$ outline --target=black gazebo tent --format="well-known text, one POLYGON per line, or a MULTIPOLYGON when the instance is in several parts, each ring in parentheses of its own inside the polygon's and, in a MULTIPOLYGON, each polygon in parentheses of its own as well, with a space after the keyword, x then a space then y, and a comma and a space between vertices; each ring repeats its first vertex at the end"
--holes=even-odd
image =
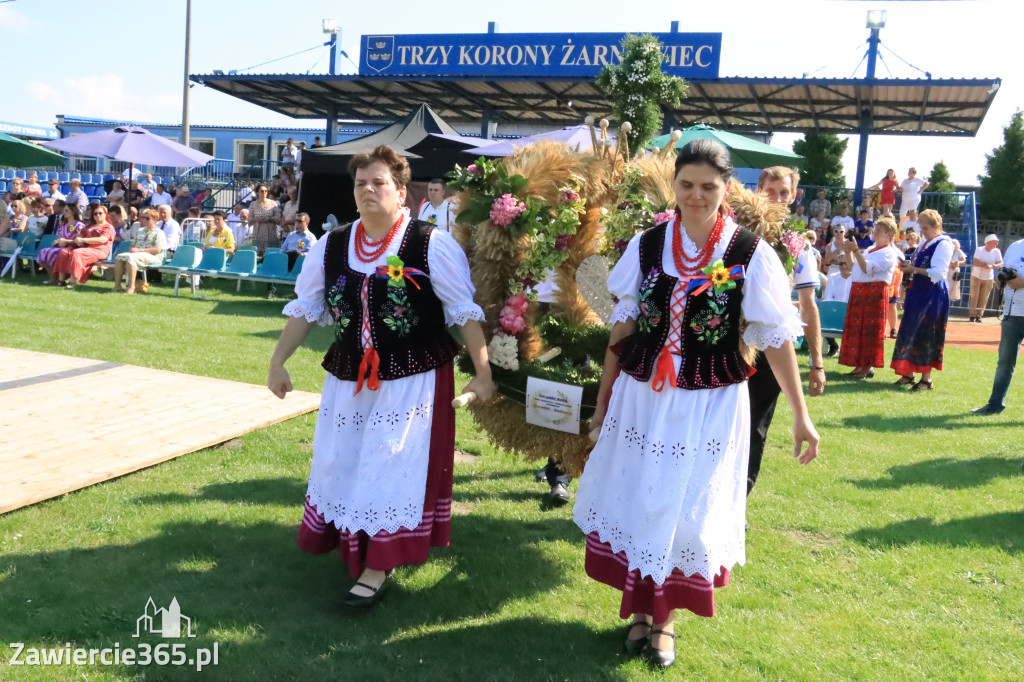
POLYGON ((379 145, 390 146, 409 160, 413 179, 424 181, 442 175, 452 168, 457 148, 474 146, 480 140, 471 138, 462 146, 450 138, 460 134, 441 118, 426 104, 421 104, 416 110, 377 132, 332 146, 303 151, 301 163, 302 179, 301 185, 300 210, 310 214, 312 228, 318 233, 327 215, 333 213, 342 224, 356 218, 356 209, 352 193, 352 183, 347 164, 353 156, 371 151, 379 145), (431 135, 451 136, 447 138, 435 138, 431 135), (416 153, 409 150, 416 146, 416 153))

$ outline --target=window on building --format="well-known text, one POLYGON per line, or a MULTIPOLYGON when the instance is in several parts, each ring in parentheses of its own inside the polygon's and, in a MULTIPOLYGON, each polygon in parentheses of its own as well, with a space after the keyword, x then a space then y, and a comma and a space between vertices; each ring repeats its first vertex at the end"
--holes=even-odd
POLYGON ((215 141, 212 139, 190 138, 190 147, 196 150, 211 156, 215 156, 215 141))

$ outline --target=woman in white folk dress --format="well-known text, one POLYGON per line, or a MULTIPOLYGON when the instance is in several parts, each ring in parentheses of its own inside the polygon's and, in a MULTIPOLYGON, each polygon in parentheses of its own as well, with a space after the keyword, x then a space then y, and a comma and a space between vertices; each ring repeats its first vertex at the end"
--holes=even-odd
POLYGON ((803 327, 792 303, 786 272, 773 248, 726 217, 725 197, 733 168, 726 148, 712 140, 696 140, 683 147, 677 159, 673 184, 677 206, 675 218, 634 237, 609 278, 609 289, 618 299, 593 428, 602 430, 580 481, 573 519, 587 535, 585 566, 589 577, 623 591, 619 617, 633 617, 624 645, 629 653, 644 653, 653 666, 668 667, 675 662, 673 626, 675 609, 684 608, 704 617, 714 615, 714 588, 727 584, 730 568, 745 561, 745 508, 749 415, 746 379, 753 371, 742 355, 739 339, 764 351, 794 414, 794 455, 804 465, 816 457, 819 438, 804 404, 793 346, 803 327))
POLYGON ((337 547, 357 582, 344 600, 348 606, 371 606, 383 595, 387 576, 393 567, 426 562, 429 547, 449 545, 455 417, 451 402, 454 396, 453 359, 458 349, 445 326, 459 326, 477 375, 465 388, 486 402, 494 393, 482 328, 483 310, 475 303, 466 255, 450 235, 410 216, 404 205, 410 173, 407 161, 382 145, 369 154, 356 155, 349 164, 360 220, 337 228, 311 247, 296 283, 297 299, 284 306, 289 318, 270 363, 268 388, 282 399, 292 386, 284 365, 315 323, 334 326, 336 337, 322 364, 328 370, 314 436, 312 464, 298 545, 307 552, 326 553, 337 547))

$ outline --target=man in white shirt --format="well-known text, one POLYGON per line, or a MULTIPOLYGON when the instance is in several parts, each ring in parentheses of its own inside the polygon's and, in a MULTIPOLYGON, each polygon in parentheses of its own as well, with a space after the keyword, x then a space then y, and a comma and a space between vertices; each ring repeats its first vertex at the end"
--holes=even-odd
POLYGON ((995 281, 994 274, 1002 265, 1003 261, 1002 255, 998 247, 998 237, 994 234, 988 234, 985 239, 985 245, 977 247, 973 257, 969 304, 969 322, 981 323, 988 300, 995 281))
POLYGON ((900 231, 905 233, 908 229, 921 234, 921 229, 916 209, 909 209, 900 224, 900 231))
POLYGON ((141 182, 139 183, 141 188, 144 189, 147 195, 151 195, 155 192, 157 188, 157 184, 153 182, 152 174, 146 173, 141 176, 142 178, 141 182))
POLYGON ((180 242, 182 229, 179 223, 173 219, 171 206, 167 204, 163 204, 158 207, 159 217, 158 227, 164 232, 166 239, 166 247, 169 253, 176 250, 180 242))
POLYGON ((256 196, 253 189, 252 183, 248 183, 240 188, 238 195, 238 202, 244 206, 248 206, 256 196))
POLYGON ((140 179, 141 175, 138 169, 133 166, 131 166, 124 168, 122 175, 124 182, 125 187, 129 186, 131 180, 136 180, 140 179), (133 177, 129 177, 130 174, 133 177))
POLYGON ((294 144, 293 138, 287 138, 286 143, 282 150, 281 157, 281 162, 284 167, 294 167, 298 150, 294 144))
POLYGON ((834 216, 831 220, 831 227, 835 228, 838 224, 844 227, 847 234, 852 233, 855 226, 855 222, 852 216, 849 215, 849 207, 844 203, 840 208, 840 215, 834 216))
MULTIPOLYGON (((817 260, 810 245, 806 245, 798 257, 793 274, 794 287, 798 293, 801 317, 805 325, 805 337, 810 357, 809 391, 811 396, 817 396, 823 392, 826 380, 823 364, 820 318, 814 295, 815 289, 819 284, 817 260)), ((750 400, 751 426, 747 490, 748 496, 757 480, 764 449, 764 445, 781 389, 763 353, 760 353, 755 364, 757 371, 748 381, 750 400)), ((765 193, 772 203, 790 204, 793 200, 799 180, 798 170, 781 166, 763 169, 758 182, 758 190, 765 193)))
POLYGON ((456 204, 445 198, 445 182, 438 177, 429 181, 427 190, 428 198, 421 203, 417 219, 436 225, 439 229, 450 233, 455 221, 456 204))
POLYGON ((170 194, 166 192, 163 184, 156 184, 155 190, 150 198, 150 205, 153 207, 157 207, 165 205, 170 206, 173 199, 170 194))
POLYGON ((56 178, 48 181, 48 191, 44 191, 42 194, 42 198, 50 198, 56 200, 65 200, 65 195, 59 191, 59 182, 56 178))
POLYGON ((900 217, 907 215, 908 211, 912 209, 916 211, 921 201, 921 194, 926 190, 930 183, 922 179, 916 177, 917 170, 911 166, 908 171, 908 178, 902 182, 900 188, 902 195, 900 206, 900 217))
POLYGON ((1004 293, 1003 316, 997 366, 991 395, 987 404, 971 411, 977 415, 997 414, 1005 410, 1005 397, 1011 382, 1021 344, 1024 340, 1024 239, 1014 242, 1009 246, 1005 255, 1004 267, 1014 269, 1017 274, 1006 281, 1006 288, 1004 293))

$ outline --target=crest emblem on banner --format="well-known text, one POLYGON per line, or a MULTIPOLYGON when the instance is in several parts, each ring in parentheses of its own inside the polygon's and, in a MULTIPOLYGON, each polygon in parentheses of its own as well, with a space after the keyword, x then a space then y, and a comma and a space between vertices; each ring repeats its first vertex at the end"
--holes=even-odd
POLYGON ((395 40, 394 36, 366 36, 366 62, 368 67, 377 72, 382 72, 391 66, 393 62, 395 40))

